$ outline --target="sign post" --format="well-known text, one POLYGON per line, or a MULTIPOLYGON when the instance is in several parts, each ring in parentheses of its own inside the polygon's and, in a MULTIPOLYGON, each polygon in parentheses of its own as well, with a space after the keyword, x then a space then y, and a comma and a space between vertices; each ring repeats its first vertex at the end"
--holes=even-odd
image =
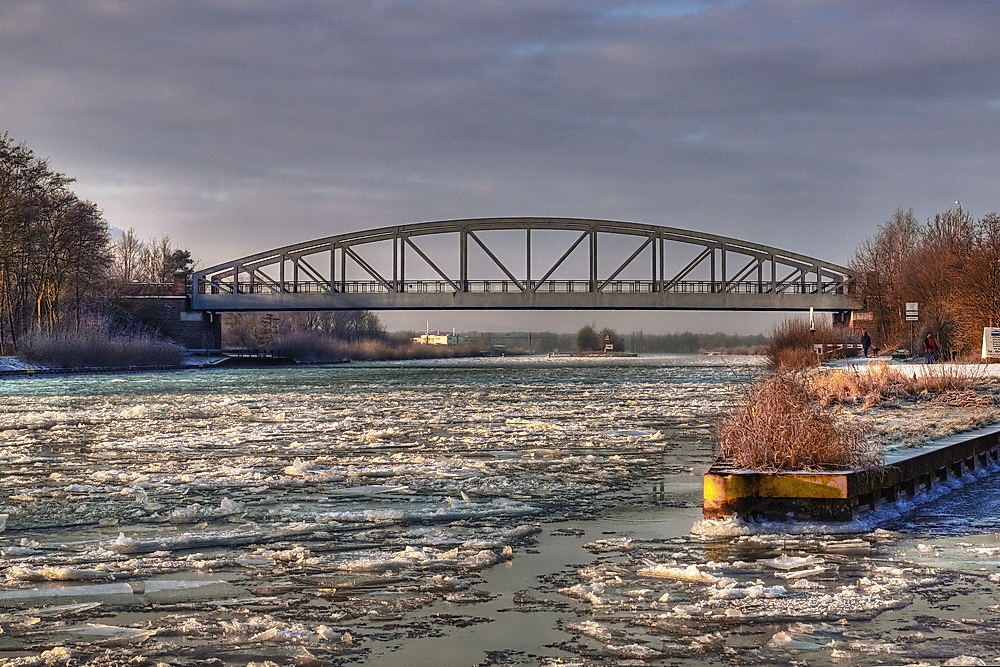
POLYGON ((905 307, 905 320, 910 322, 910 357, 914 356, 913 344, 914 336, 913 328, 914 328, 913 322, 918 321, 918 302, 906 302, 905 307))
POLYGON ((1000 358, 1000 328, 994 327, 984 327, 982 351, 982 358, 1000 358))

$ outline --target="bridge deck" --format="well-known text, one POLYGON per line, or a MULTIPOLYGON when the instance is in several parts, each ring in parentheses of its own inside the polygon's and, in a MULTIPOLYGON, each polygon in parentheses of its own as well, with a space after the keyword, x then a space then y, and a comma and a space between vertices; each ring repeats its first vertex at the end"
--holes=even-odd
POLYGON ((333 284, 313 281, 285 285, 284 290, 267 283, 242 283, 201 284, 193 299, 197 309, 220 311, 342 309, 346 310, 467 309, 576 309, 789 310, 847 311, 857 308, 856 299, 844 293, 843 286, 835 283, 796 283, 775 288, 769 283, 744 282, 727 285, 705 281, 693 281, 664 285, 651 281, 613 281, 597 292, 591 291, 589 281, 550 281, 531 283, 526 290, 512 281, 467 281, 465 291, 457 291, 445 281, 409 281, 393 290, 376 281, 361 281, 333 284))

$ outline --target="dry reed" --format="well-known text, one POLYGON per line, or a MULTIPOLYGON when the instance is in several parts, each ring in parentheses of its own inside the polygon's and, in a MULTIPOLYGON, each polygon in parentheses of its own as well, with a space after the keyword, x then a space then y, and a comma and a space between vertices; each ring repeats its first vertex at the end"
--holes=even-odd
POLYGON ((881 456, 866 443, 859 427, 836 423, 832 411, 821 405, 804 380, 791 374, 785 373, 771 376, 752 385, 739 406, 719 424, 718 433, 721 447, 720 459, 733 467, 762 471, 854 469, 868 468, 881 464, 881 456))
POLYGON ((980 380, 982 374, 963 366, 929 366, 919 375, 907 375, 885 363, 870 364, 864 371, 855 368, 818 373, 810 378, 810 388, 825 406, 839 403, 860 402, 865 407, 872 407, 889 398, 910 397, 927 394, 940 394, 968 390, 980 380))
POLYGON ((112 368, 150 368, 176 366, 183 362, 183 349, 174 344, 147 336, 122 337, 92 332, 87 333, 37 334, 27 337, 20 342, 18 356, 24 360, 59 369, 112 368))

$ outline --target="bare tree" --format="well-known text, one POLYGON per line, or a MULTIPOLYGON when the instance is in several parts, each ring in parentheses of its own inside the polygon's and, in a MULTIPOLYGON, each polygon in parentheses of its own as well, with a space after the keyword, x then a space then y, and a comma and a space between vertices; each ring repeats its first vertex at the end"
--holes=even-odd
POLYGON ((897 209, 893 216, 879 228, 874 238, 868 238, 860 245, 851 262, 851 267, 863 276, 863 291, 866 309, 873 314, 874 321, 872 326, 882 347, 900 345, 903 339, 902 310, 905 301, 909 300, 906 295, 908 276, 907 268, 919 242, 920 226, 911 210, 897 209))
POLYGON ((911 329, 904 316, 903 307, 906 302, 919 302, 920 321, 914 333, 935 332, 944 349, 967 355, 978 349, 983 328, 993 322, 1000 326, 1000 216, 994 213, 977 222, 959 206, 933 217, 923 225, 918 224, 910 211, 897 210, 893 218, 880 228, 874 239, 866 239, 852 258, 852 267, 863 275, 863 292, 867 309, 874 314, 872 328, 882 347, 907 345, 911 329))
MULTIPOLYGON (((64 315, 63 294, 78 289, 73 280, 88 280, 92 276, 101 276, 109 241, 106 226, 95 205, 79 200, 67 187, 73 180, 50 169, 47 161, 36 157, 24 144, 14 144, 6 133, 0 136, 0 323, 0 344, 9 341, 15 343, 18 337, 29 329, 52 330, 64 315)), ((70 299, 71 308, 82 308, 82 301, 70 299)))
POLYGON ((142 258, 144 243, 138 236, 134 227, 131 227, 124 232, 123 236, 112 244, 113 258, 114 262, 112 272, 114 277, 126 283, 140 280, 142 258))

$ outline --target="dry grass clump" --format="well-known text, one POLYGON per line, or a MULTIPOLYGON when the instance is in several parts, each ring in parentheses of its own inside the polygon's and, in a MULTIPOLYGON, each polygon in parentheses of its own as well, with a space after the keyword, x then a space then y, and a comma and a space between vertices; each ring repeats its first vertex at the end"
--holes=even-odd
POLYGON ((860 402, 866 407, 871 407, 890 397, 908 393, 904 388, 908 381, 906 376, 884 363, 870 364, 863 373, 857 369, 837 370, 817 374, 810 379, 810 387, 824 405, 830 405, 838 403, 860 402))
POLYGON ((907 385, 911 394, 917 394, 925 391, 933 393, 942 393, 956 391, 964 391, 971 388, 980 382, 982 378, 981 369, 977 366, 935 365, 927 368, 924 374, 911 378, 907 385))
POLYGON ((813 343, 830 345, 856 343, 858 339, 853 332, 845 327, 836 327, 826 323, 820 323, 814 331, 810 330, 808 323, 798 320, 786 320, 773 328, 765 348, 765 355, 768 359, 772 368, 776 370, 802 370, 820 365, 820 359, 813 349, 813 343))
POLYGON ((147 336, 122 337, 90 332, 80 333, 36 334, 23 339, 19 345, 18 356, 24 360, 59 369, 150 368, 176 366, 183 362, 183 349, 174 344, 147 336))
POLYGON ((821 404, 803 379, 786 373, 771 376, 751 386, 739 406, 719 425, 718 432, 721 448, 720 457, 725 463, 738 468, 762 471, 855 469, 872 467, 881 463, 881 456, 866 443, 860 428, 836 423, 832 412, 821 404))
POLYGON ((796 320, 786 320, 774 327, 766 345, 765 354, 772 368, 779 370, 799 370, 816 366, 820 363, 812 349, 812 344, 814 337, 807 324, 796 320))
POLYGON ((922 375, 908 376, 884 363, 870 364, 864 371, 858 369, 836 370, 814 375, 810 380, 810 388, 825 406, 839 403, 860 402, 865 407, 871 407, 889 398, 918 396, 924 394, 938 394, 965 391, 973 387, 979 381, 979 375, 968 371, 966 367, 946 366, 927 367, 922 375))
POLYGON ((766 354, 770 362, 773 369, 786 371, 791 370, 802 370, 820 365, 819 357, 813 352, 811 348, 793 347, 781 347, 783 348, 769 349, 766 354))

